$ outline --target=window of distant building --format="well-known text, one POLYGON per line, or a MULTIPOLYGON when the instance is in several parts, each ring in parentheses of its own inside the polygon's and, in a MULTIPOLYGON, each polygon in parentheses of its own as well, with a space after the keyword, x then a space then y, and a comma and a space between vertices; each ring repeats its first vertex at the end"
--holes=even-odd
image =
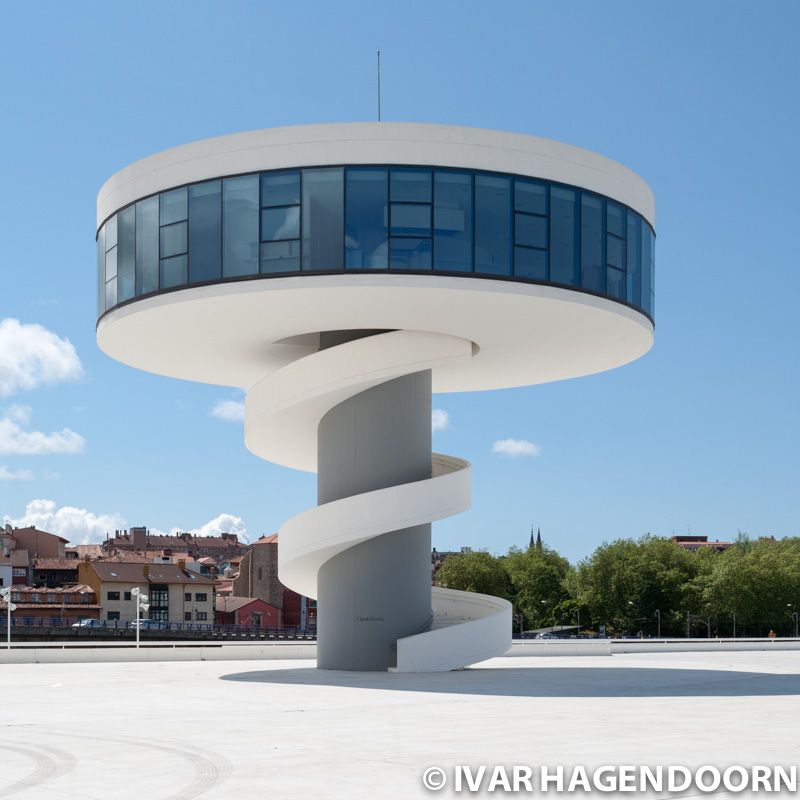
POLYGON ((258 580, 261 581, 262 579, 262 567, 259 567, 258 570, 258 580))
POLYGON ((191 612, 185 612, 184 615, 184 619, 187 623, 192 621, 192 616, 191 612))
POLYGON ((185 593, 184 594, 184 600, 187 602, 191 601, 192 597, 191 592, 187 592, 185 593))
POLYGON ((199 621, 203 621, 207 620, 207 612, 203 612, 197 611, 196 614, 196 619, 199 621))
POLYGON ((13 577, 26 577, 27 575, 27 570, 24 568, 14 568, 13 571, 13 577))
POLYGON ((120 591, 107 591, 107 600, 112 601, 120 601, 120 591))
POLYGON ((57 602, 55 593, 51 593, 47 594, 47 603, 55 603, 57 602))
POLYGON ((195 600, 198 602, 206 602, 207 600, 207 593, 196 593, 195 596, 195 600))
POLYGON ((124 591, 123 596, 125 601, 131 601, 132 599, 132 593, 129 591, 124 591))
POLYGON ((115 621, 120 619, 120 612, 118 611, 111 611, 107 612, 107 619, 111 621, 115 621))

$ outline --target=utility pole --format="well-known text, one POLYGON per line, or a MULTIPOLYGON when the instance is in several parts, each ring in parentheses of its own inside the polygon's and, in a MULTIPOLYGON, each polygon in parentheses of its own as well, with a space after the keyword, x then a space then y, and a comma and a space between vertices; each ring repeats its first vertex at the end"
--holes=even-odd
POLYGON ((377 121, 380 122, 381 120, 381 86, 380 63, 380 49, 377 49, 377 121))

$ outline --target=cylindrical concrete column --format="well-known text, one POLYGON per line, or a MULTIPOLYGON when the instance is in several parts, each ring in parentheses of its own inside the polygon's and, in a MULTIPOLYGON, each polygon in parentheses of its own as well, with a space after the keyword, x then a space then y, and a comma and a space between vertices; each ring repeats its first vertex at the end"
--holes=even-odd
MULTIPOLYGON (((381 535, 344 551, 327 561, 318 572, 318 665, 321 669, 384 670, 396 664, 396 639, 424 630, 431 618, 430 523, 381 535)), ((322 504, 344 497, 427 478, 431 475, 431 370, 427 370, 389 381, 356 395, 332 409, 322 418, 318 430, 318 502, 322 504)))

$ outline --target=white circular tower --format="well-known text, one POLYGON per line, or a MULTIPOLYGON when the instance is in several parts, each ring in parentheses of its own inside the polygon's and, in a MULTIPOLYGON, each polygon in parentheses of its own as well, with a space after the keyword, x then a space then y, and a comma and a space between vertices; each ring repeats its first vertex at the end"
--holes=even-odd
POLYGON ((609 159, 571 146, 523 135, 449 126, 362 122, 271 129, 194 142, 138 161, 108 179, 98 195, 98 344, 109 356, 138 368, 179 378, 238 387, 246 391, 245 442, 250 450, 271 462, 318 473, 318 506, 289 520, 279 531, 279 572, 285 585, 318 601, 318 665, 326 668, 425 671, 457 668, 505 652, 511 640, 511 607, 505 600, 430 586, 430 523, 469 507, 469 463, 454 457, 431 453, 431 392, 470 391, 537 384, 606 370, 642 356, 653 345, 654 203, 650 188, 634 173, 609 159))

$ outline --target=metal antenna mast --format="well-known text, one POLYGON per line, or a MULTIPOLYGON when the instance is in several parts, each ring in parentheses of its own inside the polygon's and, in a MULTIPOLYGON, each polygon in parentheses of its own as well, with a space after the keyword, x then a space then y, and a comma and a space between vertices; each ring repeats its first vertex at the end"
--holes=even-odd
POLYGON ((380 48, 377 51, 377 119, 380 123, 381 119, 381 89, 380 66, 380 48))

